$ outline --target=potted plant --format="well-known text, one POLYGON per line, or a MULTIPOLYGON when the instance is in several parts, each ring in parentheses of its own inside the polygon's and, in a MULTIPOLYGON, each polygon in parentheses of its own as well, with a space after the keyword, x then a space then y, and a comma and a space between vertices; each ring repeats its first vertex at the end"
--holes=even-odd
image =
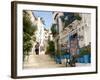
POLYGON ((60 63, 62 63, 61 60, 61 54, 60 53, 56 53, 55 56, 56 63, 62 64, 60 63))
POLYGON ((86 46, 81 49, 80 50, 80 58, 83 58, 84 59, 84 63, 89 63, 89 57, 91 52, 91 48, 88 44, 88 46, 86 46))
POLYGON ((55 53, 55 48, 54 41, 48 41, 48 43, 47 52, 51 55, 49 56, 54 57, 55 53))

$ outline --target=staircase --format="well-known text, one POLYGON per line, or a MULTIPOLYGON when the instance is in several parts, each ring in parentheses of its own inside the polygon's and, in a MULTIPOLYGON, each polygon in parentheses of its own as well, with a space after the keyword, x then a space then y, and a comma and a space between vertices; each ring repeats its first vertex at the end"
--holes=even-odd
POLYGON ((56 63, 53 58, 52 58, 48 55, 43 54, 39 55, 38 55, 33 54, 29 56, 28 61, 25 61, 23 65, 23 66, 25 69, 28 68, 54 68, 61 67, 65 67, 65 64, 56 64, 56 63))

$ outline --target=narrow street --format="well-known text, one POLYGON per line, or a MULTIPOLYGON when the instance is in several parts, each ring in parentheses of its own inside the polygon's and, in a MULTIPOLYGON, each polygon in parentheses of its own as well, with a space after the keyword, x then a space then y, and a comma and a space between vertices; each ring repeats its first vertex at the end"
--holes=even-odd
MULTIPOLYGON (((25 27, 24 34, 24 38, 23 36, 24 42, 24 53, 26 52, 33 53, 29 55, 28 58, 26 57, 24 62, 23 64, 23 68, 27 69, 30 68, 52 68, 67 67, 65 66, 69 67, 73 66, 71 62, 73 61, 74 63, 74 57, 75 55, 78 59, 79 60, 75 62, 79 62, 74 65, 77 67, 86 66, 90 66, 91 62, 91 39, 90 35, 91 31, 91 28, 90 23, 91 25, 89 18, 91 18, 90 14, 86 14, 82 13, 83 14, 78 13, 60 12, 55 12, 57 11, 51 12, 53 11, 48 12, 42 11, 26 11, 28 10, 24 11, 25 16, 24 14, 25 19, 28 15, 29 21, 30 22, 32 22, 32 24, 27 26, 30 26, 30 28, 25 25, 23 26, 25 27), (56 54, 55 55, 56 60, 55 60, 48 55, 45 54, 52 53, 52 52, 56 54), (66 57, 66 53, 71 54, 69 55, 73 57, 72 58, 68 57, 66 57), (35 53, 36 51, 36 54, 32 54, 35 53), (36 30, 34 29, 35 27, 36 29, 36 30), (26 31, 29 30, 28 32, 26 31), (35 55, 38 54, 40 55, 35 55), (34 41, 33 39, 34 37, 34 41), (33 25, 35 26, 32 26, 33 25), (71 60, 68 60, 69 59, 71 60)), ((26 23, 27 23, 27 21, 23 22, 26 23)), ((25 53, 24 55, 26 55, 25 53)))
MULTIPOLYGON (((27 69, 34 68, 53 68, 66 67, 65 60, 62 60, 62 64, 57 64, 54 60, 53 58, 52 58, 48 55, 43 54, 39 55, 31 54, 28 59, 28 61, 25 61, 23 67, 23 68, 27 69)), ((90 66, 90 63, 76 63, 76 66, 79 67, 86 66, 84 67, 89 66, 90 66)))
POLYGON ((48 68, 61 67, 65 67, 65 66, 64 62, 63 64, 56 64, 56 63, 53 58, 52 58, 48 55, 43 55, 45 54, 38 55, 32 54, 31 56, 30 54, 28 61, 25 61, 24 64, 24 68, 48 68))

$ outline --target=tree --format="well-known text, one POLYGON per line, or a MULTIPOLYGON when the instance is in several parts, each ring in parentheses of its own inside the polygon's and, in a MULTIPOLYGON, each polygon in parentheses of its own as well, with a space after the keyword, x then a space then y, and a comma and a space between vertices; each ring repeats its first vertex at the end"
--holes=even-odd
POLYGON ((24 11, 23 18, 23 31, 27 33, 32 36, 36 30, 36 25, 33 25, 35 24, 31 22, 30 17, 27 12, 24 11))
POLYGON ((78 14, 80 13, 64 13, 64 15, 60 17, 64 25, 64 28, 68 26, 70 24, 75 20, 79 20, 79 21, 83 18, 78 14))
POLYGON ((56 24, 52 24, 51 29, 51 31, 54 37, 57 33, 58 33, 56 28, 56 24))
POLYGON ((53 41, 50 41, 48 42, 49 46, 49 51, 54 52, 55 50, 55 46, 53 41))
POLYGON ((54 55, 55 51, 55 45, 53 41, 48 41, 47 53, 48 52, 52 57, 54 55))
POLYGON ((35 27, 34 23, 31 22, 30 17, 30 15, 26 12, 28 11, 23 11, 23 56, 24 54, 23 61, 26 55, 29 56, 29 52, 31 51, 32 47, 32 41, 36 40, 35 39, 34 34, 36 30, 36 25, 35 27))
POLYGON ((79 21, 83 18, 77 13, 74 14, 75 19, 79 20, 79 21))
POLYGON ((60 17, 64 25, 64 28, 68 26, 70 22, 68 21, 70 20, 66 20, 67 15, 66 17, 65 15, 60 17))

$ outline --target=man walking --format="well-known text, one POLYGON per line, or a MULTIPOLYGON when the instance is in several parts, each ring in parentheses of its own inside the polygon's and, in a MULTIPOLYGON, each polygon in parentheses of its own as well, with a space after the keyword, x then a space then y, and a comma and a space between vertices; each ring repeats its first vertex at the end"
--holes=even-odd
POLYGON ((35 49, 36 55, 39 55, 39 43, 37 42, 36 46, 35 44, 35 49))

